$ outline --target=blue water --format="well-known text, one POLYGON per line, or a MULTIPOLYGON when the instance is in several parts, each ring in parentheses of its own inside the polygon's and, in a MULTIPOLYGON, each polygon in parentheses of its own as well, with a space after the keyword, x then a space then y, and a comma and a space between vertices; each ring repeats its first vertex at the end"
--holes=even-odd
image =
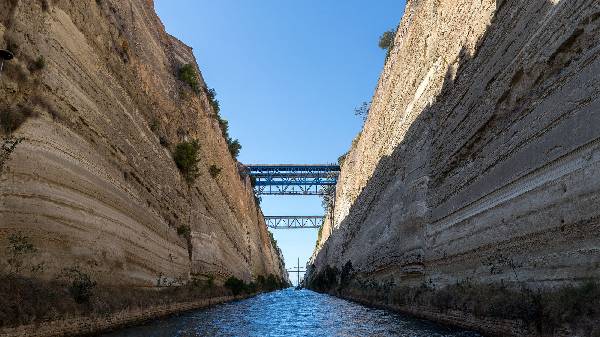
POLYGON ((480 337, 475 333, 441 326, 433 323, 404 316, 388 311, 368 307, 341 299, 307 290, 296 291, 291 288, 281 291, 264 294, 248 299, 219 305, 206 309, 195 311, 161 320, 154 321, 142 326, 129 328, 103 335, 107 337, 146 336, 150 337, 175 336, 185 337, 206 336, 238 336, 251 337, 328 336, 382 336, 439 337, 451 336, 472 337, 480 337))

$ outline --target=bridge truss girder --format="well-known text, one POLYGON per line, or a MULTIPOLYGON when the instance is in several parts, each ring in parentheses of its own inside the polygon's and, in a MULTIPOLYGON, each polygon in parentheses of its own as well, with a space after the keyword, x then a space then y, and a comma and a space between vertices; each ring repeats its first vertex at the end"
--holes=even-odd
POLYGON ((257 195, 326 195, 324 188, 330 186, 336 186, 340 168, 338 165, 297 165, 246 165, 248 175, 252 177, 254 181, 255 191, 257 195))
POLYGON ((320 228, 323 224, 324 220, 324 216, 264 216, 267 227, 274 229, 290 229, 313 228, 320 228))

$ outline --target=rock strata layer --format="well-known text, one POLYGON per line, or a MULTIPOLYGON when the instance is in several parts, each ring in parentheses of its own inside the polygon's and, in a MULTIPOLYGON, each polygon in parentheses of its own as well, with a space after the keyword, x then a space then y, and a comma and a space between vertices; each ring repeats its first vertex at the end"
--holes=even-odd
POLYGON ((461 282, 518 284, 537 289, 547 288, 600 278, 600 122, 600 3, 591 0, 475 1, 414 0, 409 1, 374 96, 367 121, 345 159, 337 188, 335 208, 329 216, 311 262, 312 278, 332 266, 341 272, 350 261, 354 277, 362 280, 363 286, 354 284, 355 289, 365 290, 364 284, 441 288, 461 282))
POLYGON ((184 283, 192 276, 211 277, 218 281, 233 275, 246 281, 271 274, 282 278, 287 277, 279 253, 272 244, 248 179, 240 176, 236 162, 230 154, 201 76, 199 94, 177 78, 182 65, 190 64, 199 72, 191 49, 167 33, 156 14, 152 0, 52 1, 11 1, 0 1, 0 41, 15 52, 15 59, 7 64, 0 80, 0 100, 3 109, 27 112, 30 117, 4 142, 0 180, 0 239, 3 249, 7 238, 16 233, 29 237, 36 250, 31 262, 36 265, 43 263, 43 271, 33 275, 51 278, 65 268, 78 268, 103 285, 155 286, 157 282, 184 283), (200 145, 198 178, 189 185, 176 166, 171 154, 178 143, 197 139, 200 145), (9 149, 10 139, 22 140, 13 150, 9 149), (215 175, 208 172, 213 165, 222 171, 215 175))

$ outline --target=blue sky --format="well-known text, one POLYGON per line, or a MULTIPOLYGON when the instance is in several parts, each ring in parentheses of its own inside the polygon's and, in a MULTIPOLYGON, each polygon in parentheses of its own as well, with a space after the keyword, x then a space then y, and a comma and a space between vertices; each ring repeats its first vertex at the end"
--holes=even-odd
MULTIPOLYGON (((347 151, 362 125, 362 120, 354 115, 354 109, 372 98, 385 58, 385 51, 378 48, 378 38, 384 31, 395 28, 402 16, 406 1, 383 0, 373 1, 345 0, 341 1, 327 0, 155 0, 155 7, 168 32, 192 47, 208 86, 216 89, 221 106, 221 113, 230 123, 230 135, 239 139, 243 147, 238 160, 247 164, 265 163, 281 164, 285 163, 316 164, 336 162, 338 157, 347 151)), ((299 230, 274 230, 274 235, 283 251, 288 269, 296 265, 299 257, 301 266, 305 264, 315 245, 317 230, 303 229, 299 230)), ((324 213, 318 197, 280 196, 263 196, 262 208, 265 215, 320 215, 324 213)))

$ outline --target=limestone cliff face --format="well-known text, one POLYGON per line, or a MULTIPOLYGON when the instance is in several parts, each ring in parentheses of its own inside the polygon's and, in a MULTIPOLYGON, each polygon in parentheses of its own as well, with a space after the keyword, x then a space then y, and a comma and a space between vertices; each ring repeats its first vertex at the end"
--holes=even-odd
POLYGON ((439 287, 466 280, 482 282, 524 282, 533 287, 543 287, 600 277, 600 83, 600 3, 592 0, 507 0, 459 1, 421 0, 409 2, 374 96, 368 120, 345 160, 337 188, 336 206, 323 231, 322 239, 313 258, 313 275, 329 265, 341 270, 349 260, 357 274, 370 281, 410 286, 426 283, 439 287))
POLYGON ((13 139, 23 139, 4 159, 0 180, 0 242, 16 231, 28 236, 38 250, 34 259, 45 264, 44 275, 54 275, 65 267, 77 266, 92 274, 95 279, 105 284, 154 285, 160 275, 167 279, 187 279, 190 273, 221 278, 233 275, 248 281, 259 275, 272 274, 283 277, 285 273, 278 253, 271 244, 261 212, 255 202, 249 181, 240 177, 236 161, 231 158, 205 91, 197 94, 177 78, 179 67, 189 63, 197 67, 191 49, 167 34, 156 14, 151 0, 106 0, 66 1, 9 0, 0 2, 0 40, 16 52, 16 58, 8 64, 0 81, 1 108, 28 109, 33 116, 13 133, 13 139), (200 145, 200 173, 195 183, 188 186, 176 167, 171 153, 177 143, 197 138, 200 145), (190 250, 186 239, 176 233, 182 225, 191 227, 190 250), (212 164, 223 170, 214 179, 208 172, 212 164), (42 68, 36 61, 41 55, 45 64, 42 68))

